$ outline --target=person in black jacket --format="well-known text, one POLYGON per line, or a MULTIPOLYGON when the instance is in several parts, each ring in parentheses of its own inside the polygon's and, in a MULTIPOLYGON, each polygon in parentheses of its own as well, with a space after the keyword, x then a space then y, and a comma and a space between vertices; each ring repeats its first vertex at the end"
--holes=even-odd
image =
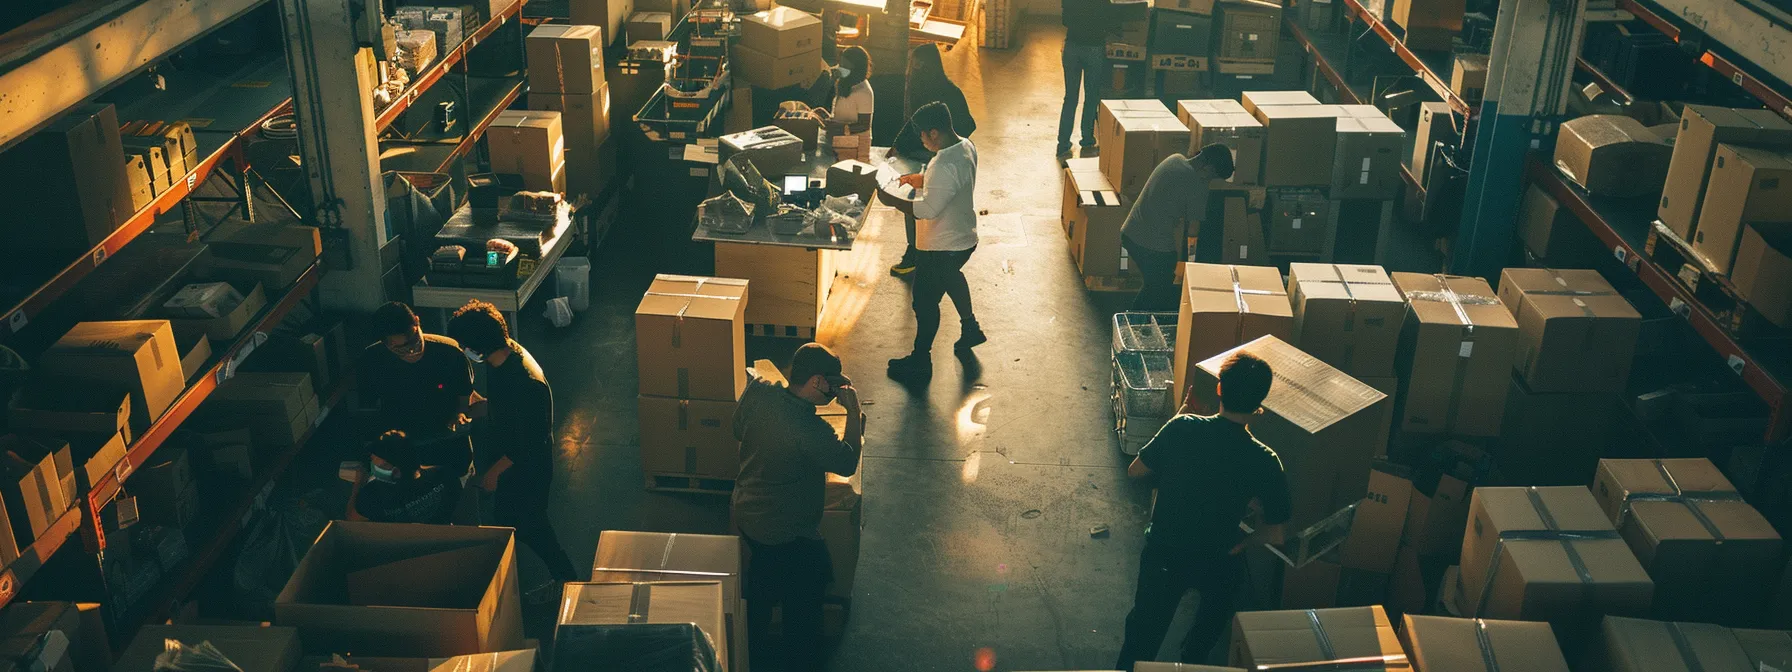
MULTIPOLYGON (((953 129, 960 138, 969 138, 977 127, 963 93, 946 75, 938 48, 934 43, 925 43, 914 48, 909 59, 904 100, 904 124, 892 143, 891 154, 925 162, 932 157, 932 152, 925 147, 913 122, 913 114, 928 103, 941 102, 950 109, 953 129)), ((916 221, 913 215, 906 215, 907 247, 901 260, 890 269, 892 275, 903 277, 915 271, 916 249, 916 221)))
POLYGON ((546 564, 553 582, 529 591, 530 597, 559 595, 558 590, 542 591, 556 584, 579 580, 576 571, 557 537, 547 511, 550 488, 554 474, 552 390, 534 357, 510 336, 503 315, 491 304, 474 299, 455 312, 447 326, 448 333, 459 342, 468 360, 487 365, 489 435, 493 462, 484 468, 478 478, 479 488, 494 493, 495 523, 515 528, 517 541, 531 548, 546 564))
POLYGON ((1077 119, 1079 85, 1082 90, 1081 139, 1079 144, 1086 156, 1096 145, 1095 124, 1099 107, 1099 79, 1106 71, 1106 39, 1113 26, 1109 0, 1061 0, 1062 22, 1066 29, 1066 37, 1061 58, 1065 87, 1059 127, 1056 154, 1061 159, 1070 158, 1072 129, 1077 119))

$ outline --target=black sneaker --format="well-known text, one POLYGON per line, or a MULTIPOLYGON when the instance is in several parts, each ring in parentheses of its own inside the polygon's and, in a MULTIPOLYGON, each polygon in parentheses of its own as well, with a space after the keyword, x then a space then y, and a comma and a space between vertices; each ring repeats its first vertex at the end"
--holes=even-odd
POLYGON ((970 351, 971 349, 988 341, 986 334, 977 325, 972 325, 967 329, 963 330, 959 339, 955 342, 954 347, 956 351, 961 353, 970 351))
POLYGON ((1100 152, 1098 146, 1094 144, 1085 144, 1080 146, 1078 155, 1085 158, 1098 156, 1100 152))
POLYGON ((906 357, 889 360, 887 373, 891 378, 900 379, 925 379, 931 377, 932 369, 931 358, 925 353, 913 353, 906 357))
POLYGON ((1056 157, 1061 161, 1062 161, 1073 157, 1071 146, 1067 144, 1062 144, 1057 146, 1056 153, 1056 157))

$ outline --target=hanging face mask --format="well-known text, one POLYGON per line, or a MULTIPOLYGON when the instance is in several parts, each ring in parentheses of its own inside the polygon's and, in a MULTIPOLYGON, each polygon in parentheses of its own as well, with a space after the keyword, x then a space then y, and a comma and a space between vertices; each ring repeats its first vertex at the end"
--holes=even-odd
POLYGON ((474 363, 481 363, 485 360, 485 356, 472 349, 463 346, 462 349, 465 356, 474 363))
POLYGON ((852 74, 852 70, 842 66, 836 66, 833 68, 834 76, 838 79, 843 80, 849 78, 852 74))

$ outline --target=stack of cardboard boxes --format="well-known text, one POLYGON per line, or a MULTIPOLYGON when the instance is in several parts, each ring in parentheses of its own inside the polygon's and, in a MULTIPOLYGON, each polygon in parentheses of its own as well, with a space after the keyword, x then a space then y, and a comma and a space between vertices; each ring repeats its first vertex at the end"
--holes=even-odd
POLYGON ((1064 169, 1062 214, 1061 221, 1068 239, 1072 258, 1087 288, 1094 289, 1115 285, 1122 287, 1138 287, 1137 273, 1123 273, 1124 253, 1122 249, 1120 232, 1133 200, 1122 197, 1101 171, 1098 157, 1068 159, 1064 169))
POLYGON ((707 637, 718 661, 728 670, 747 670, 746 606, 741 588, 744 548, 739 537, 726 535, 677 534, 624 531, 604 531, 599 538, 590 584, 568 584, 560 613, 561 633, 567 625, 620 625, 624 623, 696 623, 707 637), (647 620, 627 619, 632 598, 650 600, 653 611, 638 614, 647 620), (610 620, 614 615, 623 617, 622 621, 610 620))
POLYGON ((738 473, 738 442, 732 429, 736 406, 746 383, 745 313, 748 302, 747 280, 659 275, 645 294, 636 312, 642 462, 648 486, 725 492, 738 473))
POLYGON ((44 129, 34 133, 0 155, 0 174, 19 176, 32 175, 38 178, 0 181, 0 195, 15 206, 15 214, 3 229, 9 240, 35 254, 54 254, 71 260, 85 253, 122 225, 154 195, 168 188, 165 159, 161 160, 162 172, 161 188, 146 196, 141 173, 126 178, 126 157, 116 111, 111 104, 94 104, 76 108, 44 129))
POLYGON ((1151 3, 1149 18, 1151 28, 1148 43, 1150 77, 1158 97, 1167 98, 1193 95, 1199 91, 1205 74, 1210 68, 1214 33, 1213 22, 1214 0, 1159 0, 1151 3))
POLYGON ((809 84, 817 78, 823 65, 821 56, 822 38, 822 22, 816 16, 791 7, 776 6, 768 10, 742 16, 739 41, 735 42, 730 54, 734 77, 755 87, 766 89, 778 89, 809 84))
POLYGON ((519 177, 523 190, 565 193, 567 186, 567 156, 562 113, 557 111, 536 111, 506 110, 500 112, 488 128, 486 136, 492 170, 499 174, 519 177))
POLYGON ((541 25, 531 31, 525 41, 530 89, 528 103, 531 110, 560 112, 561 133, 564 140, 565 174, 565 191, 569 196, 584 195, 595 198, 603 192, 616 173, 614 148, 606 149, 610 128, 610 97, 603 56, 607 33, 598 25, 541 25))
POLYGON ((1120 30, 1110 36, 1106 49, 1111 71, 1104 93, 1109 97, 1130 97, 1142 94, 1149 86, 1159 98, 1172 98, 1197 93, 1210 72, 1247 77, 1273 74, 1281 23, 1281 6, 1257 0, 1152 0, 1112 4, 1120 30))

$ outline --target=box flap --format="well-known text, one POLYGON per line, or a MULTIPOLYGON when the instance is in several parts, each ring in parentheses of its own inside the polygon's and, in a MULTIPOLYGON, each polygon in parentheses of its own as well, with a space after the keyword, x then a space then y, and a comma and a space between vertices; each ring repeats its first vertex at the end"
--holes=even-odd
POLYGON ((1225 361, 1237 352, 1248 352, 1265 360, 1273 370, 1274 380, 1262 407, 1309 433, 1316 433, 1386 398, 1385 394, 1345 374, 1273 336, 1264 336, 1200 362, 1199 368, 1216 378, 1225 361))
POLYGON ((346 574, 348 604, 364 606, 392 606, 455 609, 477 608, 489 586, 487 582, 448 580, 467 567, 493 567, 504 548, 488 542, 475 542, 465 547, 391 562, 346 574))

